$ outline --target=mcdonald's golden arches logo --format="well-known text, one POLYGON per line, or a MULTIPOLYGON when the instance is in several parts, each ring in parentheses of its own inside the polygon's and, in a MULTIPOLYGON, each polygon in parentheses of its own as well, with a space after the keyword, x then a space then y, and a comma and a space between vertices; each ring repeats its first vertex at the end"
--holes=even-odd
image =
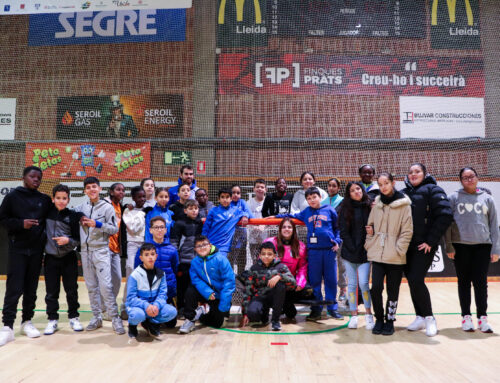
MULTIPOLYGON (((452 24, 456 22, 456 12, 457 0, 446 0, 448 10, 449 20, 452 24)), ((473 26, 474 19, 471 5, 469 0, 463 0, 466 12, 467 18, 467 23, 469 26, 473 26)), ((431 25, 435 26, 439 24, 437 20, 438 16, 438 8, 439 0, 433 0, 431 14, 431 25)))
MULTIPOLYGON (((245 0, 234 0, 236 8, 236 22, 243 22, 245 0)), ((253 4, 255 12, 255 24, 262 24, 262 12, 260 4, 260 0, 253 0, 253 4)), ((221 0, 219 9, 218 18, 218 24, 225 24, 225 12, 227 0, 221 0)), ((234 1, 230 0, 228 1, 234 1)))

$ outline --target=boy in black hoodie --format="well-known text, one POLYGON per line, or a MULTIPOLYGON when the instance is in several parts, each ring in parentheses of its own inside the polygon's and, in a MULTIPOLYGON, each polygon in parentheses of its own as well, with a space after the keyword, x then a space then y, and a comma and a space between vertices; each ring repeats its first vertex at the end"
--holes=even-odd
POLYGON ((176 221, 172 229, 170 237, 170 241, 173 246, 177 248, 179 255, 179 265, 177 273, 177 308, 181 315, 184 307, 184 298, 185 292, 191 283, 189 272, 190 268, 191 260, 196 256, 194 248, 194 242, 196 237, 201 235, 203 224, 199 217, 199 206, 197 200, 186 200, 184 207, 184 212, 185 218, 176 221))
POLYGON ((296 286, 296 281, 286 265, 281 263, 280 259, 276 257, 276 250, 274 246, 271 242, 265 242, 260 246, 259 253, 259 259, 249 270, 242 273, 245 283, 245 287, 242 305, 242 310, 244 315, 241 322, 242 327, 246 326, 250 321, 255 322, 261 321, 263 324, 267 324, 269 319, 269 310, 272 306, 273 311, 272 316, 272 330, 277 331, 281 330, 281 326, 279 318, 282 312, 285 299, 286 289, 293 290, 296 286))
POLYGON ((46 239, 45 234, 45 220, 51 205, 50 197, 38 191, 42 178, 42 169, 30 165, 23 170, 23 186, 18 187, 5 197, 0 207, 0 222, 8 231, 9 243, 7 281, 3 309, 3 328, 0 332, 0 346, 14 339, 13 325, 16 317, 18 301, 23 294, 23 303, 21 332, 32 338, 40 337, 40 333, 31 322, 34 312, 38 283, 42 262, 44 248, 46 239))
POLYGON ((47 242, 45 248, 45 259, 44 264, 46 291, 45 303, 47 307, 48 323, 44 332, 45 335, 52 335, 58 328, 59 310, 59 298, 61 277, 66 295, 68 306, 68 315, 70 326, 74 331, 82 331, 83 327, 79 321, 78 287, 78 261, 75 249, 79 244, 79 220, 83 215, 67 208, 70 198, 70 191, 67 185, 58 184, 53 189, 53 205, 49 212, 46 224, 47 242))

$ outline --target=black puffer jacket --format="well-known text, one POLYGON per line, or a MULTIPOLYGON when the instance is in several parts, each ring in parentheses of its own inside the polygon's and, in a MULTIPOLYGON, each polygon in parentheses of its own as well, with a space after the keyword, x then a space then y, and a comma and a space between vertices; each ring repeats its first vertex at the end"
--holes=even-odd
POLYGON ((366 231, 365 227, 367 223, 370 211, 368 207, 363 206, 360 202, 352 201, 352 205, 354 210, 351 223, 348 228, 346 220, 344 208, 340 208, 339 217, 340 238, 343 239, 341 253, 342 258, 350 262, 359 264, 367 262, 367 254, 364 246, 366 238, 366 231))
POLYGON ((412 202, 413 234, 411 245, 418 245, 425 242, 430 246, 434 247, 438 245, 442 237, 453 220, 453 216, 449 201, 443 189, 437 185, 436 181, 431 175, 426 175, 423 181, 416 187, 412 186, 407 177, 405 181, 406 188, 401 191, 409 196, 412 202))

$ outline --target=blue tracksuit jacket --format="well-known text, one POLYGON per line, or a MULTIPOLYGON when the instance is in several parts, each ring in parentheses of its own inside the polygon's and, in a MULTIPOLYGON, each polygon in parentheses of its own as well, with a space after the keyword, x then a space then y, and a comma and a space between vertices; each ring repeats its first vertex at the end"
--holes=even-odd
MULTIPOLYGON (((178 254, 177 249, 166 241, 160 244, 153 241, 149 243, 151 243, 155 245, 157 256, 155 267, 161 269, 165 274, 166 281, 168 286, 168 298, 176 297, 176 276, 178 264, 178 254)), ((134 267, 137 268, 142 262, 139 257, 140 255, 140 248, 137 253, 135 258, 134 267)))
POLYGON ((208 237, 211 243, 217 247, 221 252, 225 253, 229 252, 236 225, 242 217, 249 217, 248 213, 243 211, 239 207, 230 205, 226 208, 220 205, 219 206, 212 208, 209 212, 203 227, 202 234, 208 237))
POLYGON ((156 204, 152 210, 148 211, 145 218, 145 242, 153 243, 153 237, 149 230, 150 228, 150 219, 154 217, 159 216, 163 217, 166 221, 166 226, 167 230, 165 236, 166 241, 169 243, 170 239, 170 232, 172 227, 174 223, 173 218, 172 220, 173 212, 167 207, 163 208, 157 204, 156 204))
POLYGON ((196 256, 191 262, 190 273, 191 283, 207 301, 211 294, 215 292, 215 298, 220 300, 219 307, 220 312, 226 312, 230 311, 232 295, 235 289, 235 276, 232 268, 227 258, 219 253, 214 245, 210 253, 207 257, 196 256))
POLYGON ((335 241, 339 246, 342 242, 340 236, 337 224, 337 214, 334 208, 329 205, 322 205, 319 209, 315 209, 308 207, 300 212, 295 214, 285 214, 275 216, 278 218, 290 217, 295 218, 305 223, 307 228, 307 249, 331 249, 335 241), (312 244, 309 239, 313 234, 313 232, 318 239, 316 244, 312 244))

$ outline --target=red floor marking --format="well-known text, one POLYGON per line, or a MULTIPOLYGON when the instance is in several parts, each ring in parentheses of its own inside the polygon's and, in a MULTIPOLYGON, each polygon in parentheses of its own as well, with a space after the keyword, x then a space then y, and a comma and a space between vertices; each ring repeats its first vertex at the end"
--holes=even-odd
POLYGON ((271 345, 288 345, 288 343, 284 342, 271 342, 271 345))

